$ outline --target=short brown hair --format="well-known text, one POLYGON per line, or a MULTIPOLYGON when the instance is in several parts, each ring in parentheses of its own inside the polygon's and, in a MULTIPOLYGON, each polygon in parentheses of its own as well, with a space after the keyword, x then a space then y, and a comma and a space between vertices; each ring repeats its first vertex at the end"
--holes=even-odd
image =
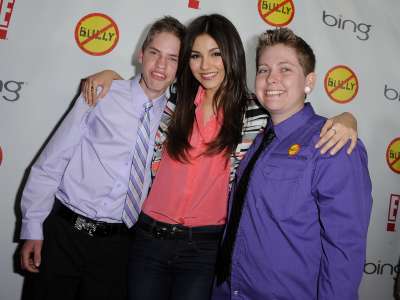
POLYGON ((166 16, 156 21, 150 28, 142 45, 142 50, 143 52, 146 48, 152 41, 155 35, 159 33, 165 32, 174 34, 181 42, 182 43, 186 30, 185 26, 181 23, 175 18, 170 16, 166 16))
POLYGON ((303 69, 304 75, 307 75, 315 70, 315 63, 316 61, 314 53, 311 47, 300 37, 296 35, 293 31, 288 28, 279 28, 272 30, 268 30, 260 35, 256 51, 256 66, 258 67, 259 63, 259 59, 264 49, 278 44, 282 44, 291 48, 294 49, 297 55, 299 62, 303 69))

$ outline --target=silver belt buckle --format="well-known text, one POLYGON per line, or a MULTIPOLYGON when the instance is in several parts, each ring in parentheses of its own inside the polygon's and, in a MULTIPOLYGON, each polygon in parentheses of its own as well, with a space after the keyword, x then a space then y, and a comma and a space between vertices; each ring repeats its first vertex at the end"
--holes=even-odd
POLYGON ((79 216, 78 216, 75 221, 74 226, 75 229, 79 231, 85 230, 88 234, 89 235, 93 237, 97 227, 98 226, 94 223, 88 222, 83 218, 79 216))

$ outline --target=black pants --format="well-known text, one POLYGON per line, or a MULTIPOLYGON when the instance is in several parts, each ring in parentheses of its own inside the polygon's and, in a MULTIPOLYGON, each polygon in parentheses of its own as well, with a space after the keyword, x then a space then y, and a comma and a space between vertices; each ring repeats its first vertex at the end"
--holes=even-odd
POLYGON ((133 234, 130 245, 129 258, 128 283, 128 299, 134 300, 209 300, 212 288, 219 238, 208 240, 196 239, 195 234, 192 239, 169 238, 165 239, 156 237, 150 232, 142 229, 136 224, 133 230, 133 234))
POLYGON ((86 233, 74 230, 72 224, 53 212, 52 212, 44 223, 44 240, 42 252, 42 261, 35 288, 35 299, 48 300, 96 299, 125 300, 126 296, 127 261, 129 238, 128 233, 120 233, 105 237, 91 237, 86 233))

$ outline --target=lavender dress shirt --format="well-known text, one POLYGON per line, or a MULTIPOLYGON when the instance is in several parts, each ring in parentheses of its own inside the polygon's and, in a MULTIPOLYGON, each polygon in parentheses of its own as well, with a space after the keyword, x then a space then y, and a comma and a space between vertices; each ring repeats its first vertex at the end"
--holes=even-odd
MULTIPOLYGON (((22 219, 21 239, 43 239, 42 224, 52 209, 55 195, 65 205, 74 211, 91 219, 113 223, 121 222, 122 213, 128 187, 128 182, 139 120, 144 110, 143 104, 149 100, 139 84, 140 75, 131 80, 113 81, 110 91, 105 98, 92 108, 86 105, 82 96, 78 98, 75 104, 61 124, 31 169, 29 177, 21 199, 22 219)), ((150 111, 151 133, 150 147, 154 148, 154 139, 167 98, 163 95, 157 99, 153 99, 153 106, 150 111)), ((150 167, 146 172, 143 197, 146 197, 150 182, 150 167)), ((147 161, 149 165, 154 151, 149 151, 147 161)))
MULTIPOLYGON (((371 191, 371 183, 367 166, 367 154, 362 142, 358 141, 356 148, 351 155, 347 155, 343 149, 335 156, 321 155, 314 147, 325 119, 315 114, 311 106, 307 103, 301 111, 274 127, 276 138, 260 156, 255 166, 250 180, 233 254, 231 280, 230 284, 226 283, 214 289, 213 300, 232 299, 275 300, 313 300, 351 300, 358 299, 358 289, 362 275, 365 256, 367 232, 372 202, 371 191)), ((239 167, 238 174, 239 179, 248 161, 261 141, 259 135, 239 167)))

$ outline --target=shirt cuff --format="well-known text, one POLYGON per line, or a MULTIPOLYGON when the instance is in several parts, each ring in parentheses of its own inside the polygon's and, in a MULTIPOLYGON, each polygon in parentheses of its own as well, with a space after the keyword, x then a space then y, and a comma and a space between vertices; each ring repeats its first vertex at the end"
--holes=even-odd
POLYGON ((43 240, 43 234, 42 223, 40 222, 34 222, 24 221, 23 219, 21 228, 20 239, 25 240, 43 240))

